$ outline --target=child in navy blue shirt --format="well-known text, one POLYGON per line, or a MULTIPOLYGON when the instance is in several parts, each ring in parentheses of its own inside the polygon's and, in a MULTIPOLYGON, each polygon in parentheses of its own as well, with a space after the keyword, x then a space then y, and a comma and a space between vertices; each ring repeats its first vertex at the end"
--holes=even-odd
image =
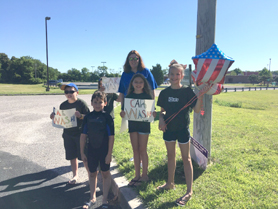
POLYGON ((82 131, 80 139, 80 148, 81 156, 83 161, 88 163, 89 171, 90 195, 90 201, 83 206, 83 208, 89 208, 96 203, 96 197, 97 175, 97 167, 100 166, 100 168, 103 180, 103 203, 102 208, 108 208, 107 200, 108 194, 111 184, 110 163, 112 159, 112 153, 114 142, 114 122, 110 114, 104 112, 103 110, 107 102, 105 93, 100 91, 96 91, 92 96, 91 103, 94 109, 95 110, 86 115, 83 121, 82 127, 82 131), (87 136, 89 140, 87 157, 84 153, 87 136))

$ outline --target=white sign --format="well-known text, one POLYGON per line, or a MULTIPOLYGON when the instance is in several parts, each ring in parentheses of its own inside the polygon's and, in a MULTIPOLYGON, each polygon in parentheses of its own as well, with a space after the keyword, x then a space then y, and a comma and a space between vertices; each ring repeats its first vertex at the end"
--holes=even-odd
POLYGON ((154 121, 153 113, 154 111, 155 105, 155 101, 153 100, 145 99, 141 99, 125 98, 124 100, 124 104, 125 118, 128 120, 135 121, 139 121, 150 122, 154 121))
POLYGON ((52 121, 52 125, 57 128, 68 128, 77 127, 77 119, 75 115, 76 110, 74 107, 73 109, 61 110, 54 108, 53 109, 53 113, 54 111, 55 115, 52 121))
POLYGON ((190 141, 192 146, 190 146, 190 153, 191 157, 201 168, 206 169, 208 161, 208 150, 204 147, 196 140, 195 140, 192 136, 190 141))
POLYGON ((119 77, 102 77, 102 84, 105 88, 105 93, 117 93, 119 88, 120 79, 122 78, 119 77))

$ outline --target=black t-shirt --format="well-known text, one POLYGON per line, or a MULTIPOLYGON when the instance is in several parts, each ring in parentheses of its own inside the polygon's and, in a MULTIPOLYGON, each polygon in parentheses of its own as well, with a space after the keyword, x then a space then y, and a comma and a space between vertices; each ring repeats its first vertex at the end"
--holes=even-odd
POLYGON ((93 140, 98 140, 94 142, 97 143, 101 144, 100 146, 95 149, 101 149, 105 148, 106 149, 108 148, 109 136, 113 136, 114 134, 114 121, 110 114, 100 111, 102 112, 99 112, 93 111, 88 114, 85 117, 83 121, 81 129, 83 134, 89 135, 88 136, 90 142, 90 136, 92 136, 92 138, 100 136, 99 138, 93 140), (106 122, 103 125, 102 122, 106 122), (95 131, 95 137, 94 135, 93 131, 94 133, 95 131))
POLYGON ((108 93, 107 95, 106 93, 107 100, 107 104, 104 108, 104 110, 105 112, 110 114, 112 117, 113 119, 114 117, 114 101, 117 100, 118 96, 116 93, 108 93))
MULTIPOLYGON (((87 105, 83 100, 78 98, 76 102, 72 103, 69 103, 68 100, 67 100, 60 105, 60 110, 65 110, 75 108, 77 109, 75 110, 80 112, 80 114, 85 114, 85 115, 89 113, 90 111, 87 105)), ((81 132, 82 119, 81 121, 78 117, 77 119, 77 127, 69 128, 64 129, 64 133, 72 135, 79 135, 81 132)))
MULTIPOLYGON (((128 121, 129 133, 133 132, 137 132, 150 133, 150 122, 136 121, 128 121)), ((131 93, 126 96, 126 98, 144 99, 152 99, 151 95, 144 93, 139 94, 131 93)), ((123 110, 124 108, 124 104, 122 108, 123 110)))
POLYGON ((169 87, 161 91, 158 98, 157 105, 161 107, 166 111, 166 115, 163 117, 167 125, 168 120, 167 119, 176 113, 187 104, 189 103, 191 99, 195 97, 196 98, 191 104, 180 112, 169 123, 167 126, 167 130, 170 131, 176 131, 181 130, 185 128, 188 128, 190 123, 190 118, 189 116, 190 108, 192 108, 196 105, 197 99, 195 96, 195 94, 191 88, 182 86, 181 88, 177 89, 173 89, 169 87))

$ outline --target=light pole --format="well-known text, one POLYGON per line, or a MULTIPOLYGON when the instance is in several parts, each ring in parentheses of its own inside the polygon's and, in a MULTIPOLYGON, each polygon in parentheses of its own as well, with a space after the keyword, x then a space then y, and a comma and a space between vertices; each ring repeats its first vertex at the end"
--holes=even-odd
POLYGON ((103 63, 103 68, 104 66, 104 65, 106 62, 100 62, 103 63))
POLYGON ((49 85, 49 79, 48 64, 48 47, 47 32, 47 20, 48 20, 52 19, 49 17, 45 17, 45 21, 46 33, 46 53, 47 67, 47 86, 46 91, 49 91, 50 90, 49 85))
POLYGON ((92 71, 93 73, 93 68, 96 66, 91 66, 92 67, 92 71))
POLYGON ((270 71, 271 59, 270 57, 269 62, 269 71, 270 71))

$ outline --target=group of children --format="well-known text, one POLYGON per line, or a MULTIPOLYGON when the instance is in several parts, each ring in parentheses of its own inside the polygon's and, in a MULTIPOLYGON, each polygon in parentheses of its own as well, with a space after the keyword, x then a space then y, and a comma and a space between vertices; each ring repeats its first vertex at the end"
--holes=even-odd
MULTIPOLYGON (((70 185, 76 183, 78 176, 78 166, 77 159, 82 159, 89 175, 89 180, 91 197, 89 202, 82 207, 86 209, 96 203, 97 168, 99 165, 103 179, 103 203, 102 208, 108 208, 108 204, 107 197, 111 183, 110 166, 114 141, 114 122, 110 113, 113 108, 113 100, 120 100, 115 93, 106 95, 100 79, 99 84, 99 90, 92 95, 91 104, 94 109, 91 113, 83 100, 77 99, 78 91, 78 87, 72 83, 62 86, 67 100, 60 105, 60 109, 65 109, 76 108, 75 114, 77 118, 78 127, 74 128, 64 129, 63 137, 66 154, 66 159, 70 160, 74 177, 69 182, 70 185), (88 146, 86 155, 84 152, 86 145, 88 146)), ((187 187, 187 193, 175 201, 177 205, 184 206, 191 197, 192 193, 193 172, 190 155, 189 113, 191 108, 197 113, 201 110, 202 95, 198 100, 194 100, 188 107, 179 112, 176 116, 172 118, 173 114, 177 113, 181 109, 193 99, 197 97, 190 87, 183 87, 181 84, 185 67, 174 60, 169 64, 169 77, 171 86, 161 91, 157 104, 161 109, 159 116, 159 130, 163 131, 163 137, 167 149, 168 165, 168 181, 163 185, 157 187, 158 190, 165 189, 174 189, 174 176, 176 164, 175 156, 176 139, 178 141, 182 156, 187 187)), ((148 162, 147 145, 150 132, 150 122, 129 121, 128 125, 133 153, 135 172, 135 177, 129 182, 128 186, 137 186, 144 182, 149 180, 148 175, 148 162), (140 173, 140 161, 142 164, 142 176, 140 173)), ((151 92, 148 82, 142 74, 138 73, 132 77, 126 98, 147 99, 154 99, 151 92)), ((125 116, 124 108, 122 105, 121 117, 125 116)), ((204 93, 208 91, 210 87, 207 87, 201 92, 204 93)), ((51 120, 54 116, 53 113, 50 116, 51 120)), ((153 112, 153 116, 156 117, 156 112, 153 112)))

